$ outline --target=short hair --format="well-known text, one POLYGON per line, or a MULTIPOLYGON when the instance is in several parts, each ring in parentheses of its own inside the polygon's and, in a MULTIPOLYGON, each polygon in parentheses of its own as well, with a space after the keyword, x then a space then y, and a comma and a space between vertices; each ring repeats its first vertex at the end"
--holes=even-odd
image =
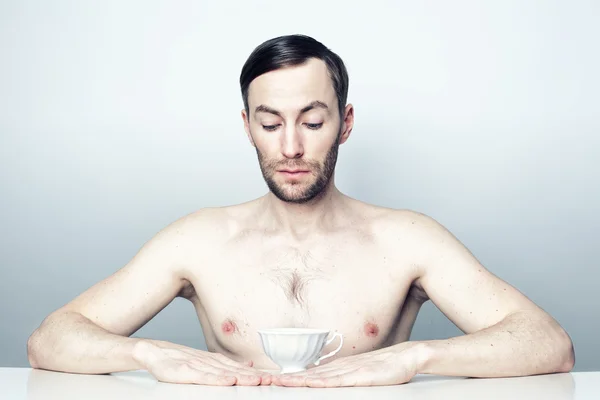
POLYGON ((304 35, 297 34, 281 36, 266 41, 255 48, 244 64, 239 78, 245 110, 249 113, 248 100, 248 93, 251 82, 259 76, 268 72, 286 67, 300 65, 313 58, 321 60, 326 64, 336 94, 340 116, 342 116, 346 105, 349 82, 348 74, 344 63, 340 57, 320 42, 311 37, 304 35))

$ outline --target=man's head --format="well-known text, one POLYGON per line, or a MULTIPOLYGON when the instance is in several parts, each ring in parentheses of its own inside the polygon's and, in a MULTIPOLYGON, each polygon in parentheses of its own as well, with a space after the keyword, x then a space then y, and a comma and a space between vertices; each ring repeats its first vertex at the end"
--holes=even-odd
POLYGON ((242 113, 245 129, 252 144, 256 149, 263 176, 270 190, 280 199, 287 202, 304 203, 311 200, 323 192, 333 177, 339 145, 347 140, 353 126, 353 107, 346 104, 348 88, 348 75, 342 60, 322 44, 307 36, 291 35, 268 40, 254 50, 244 65, 240 77, 240 82, 244 106, 242 113))

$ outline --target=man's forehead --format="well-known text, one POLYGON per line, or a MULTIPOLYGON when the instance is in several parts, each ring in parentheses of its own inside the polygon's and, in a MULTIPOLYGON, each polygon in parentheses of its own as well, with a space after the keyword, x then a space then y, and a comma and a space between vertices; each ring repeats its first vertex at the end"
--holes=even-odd
POLYGON ((301 65, 288 67, 269 72, 260 76, 253 80, 249 87, 248 98, 249 105, 251 109, 262 103, 274 108, 294 110, 301 108, 314 101, 320 101, 332 108, 336 100, 334 88, 325 63, 320 60, 312 59, 301 65))

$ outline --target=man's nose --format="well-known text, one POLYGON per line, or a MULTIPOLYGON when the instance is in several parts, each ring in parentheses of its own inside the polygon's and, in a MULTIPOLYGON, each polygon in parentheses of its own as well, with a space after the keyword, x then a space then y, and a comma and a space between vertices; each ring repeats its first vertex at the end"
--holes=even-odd
POLYGON ((283 155, 287 158, 291 159, 298 158, 302 156, 304 151, 303 147, 303 143, 302 133, 298 131, 295 126, 290 126, 285 130, 282 138, 281 147, 281 151, 283 155))

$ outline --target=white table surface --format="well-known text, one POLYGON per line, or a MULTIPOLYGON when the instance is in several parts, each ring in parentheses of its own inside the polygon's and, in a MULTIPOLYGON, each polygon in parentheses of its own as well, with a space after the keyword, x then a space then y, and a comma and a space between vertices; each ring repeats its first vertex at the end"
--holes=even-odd
POLYGON ((24 368, 0 368, 0 400, 49 400, 56 399, 65 400, 84 399, 88 400, 185 399, 263 399, 267 398, 288 399, 388 399, 456 399, 467 400, 524 399, 533 400, 600 399, 600 372, 581 372, 514 378, 490 379, 469 379, 419 375, 407 384, 392 386, 318 389, 312 388, 290 388, 273 386, 253 387, 216 387, 192 385, 176 385, 157 382, 151 375, 144 371, 137 371, 107 375, 76 375, 24 368))

